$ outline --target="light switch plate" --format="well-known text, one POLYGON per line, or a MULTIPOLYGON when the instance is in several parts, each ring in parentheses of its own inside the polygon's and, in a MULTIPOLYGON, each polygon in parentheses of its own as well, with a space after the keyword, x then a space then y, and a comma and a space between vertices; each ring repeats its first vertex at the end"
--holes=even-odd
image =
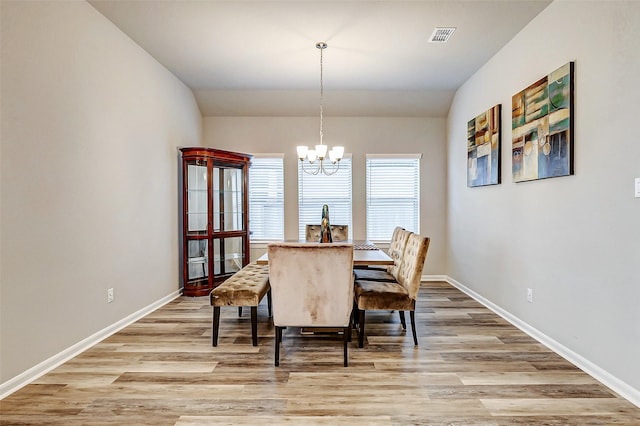
POLYGON ((640 198, 640 178, 635 178, 635 196, 636 198, 640 198))

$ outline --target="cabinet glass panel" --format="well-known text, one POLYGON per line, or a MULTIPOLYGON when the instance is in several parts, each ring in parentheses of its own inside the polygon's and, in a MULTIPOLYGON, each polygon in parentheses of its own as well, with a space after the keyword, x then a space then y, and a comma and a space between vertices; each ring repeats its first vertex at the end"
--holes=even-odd
POLYGON ((244 237, 229 237, 227 238, 217 238, 213 239, 214 249, 214 275, 225 274, 232 274, 243 268, 243 257, 244 237))
POLYGON ((191 285, 208 285, 209 268, 208 265, 208 241, 205 239, 187 239, 187 277, 191 285))
POLYGON ((187 229, 189 233, 205 233, 207 229, 208 214, 207 197, 207 169, 206 162, 200 161, 187 164, 187 200, 186 205, 187 213, 187 229))
POLYGON ((243 170, 234 168, 225 168, 223 171, 224 197, 224 205, 223 218, 225 231, 243 230, 244 216, 243 205, 243 187, 244 183, 243 176, 243 170))

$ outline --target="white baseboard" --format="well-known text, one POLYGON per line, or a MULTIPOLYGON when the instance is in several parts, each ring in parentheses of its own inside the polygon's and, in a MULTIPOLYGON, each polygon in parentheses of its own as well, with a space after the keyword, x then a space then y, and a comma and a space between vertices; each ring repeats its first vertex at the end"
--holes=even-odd
POLYGON ((444 281, 448 281, 449 276, 443 275, 422 275, 421 278, 421 282, 427 282, 444 281))
POLYGON ((103 329, 44 361, 18 375, 4 383, 0 384, 0 401, 4 398, 30 383, 103 340, 180 296, 182 291, 178 290, 103 329))
POLYGON ((507 311, 496 305, 479 294, 450 277, 446 276, 445 281, 457 288, 503 318, 516 327, 552 350, 612 390, 638 407, 640 407, 640 390, 636 389, 595 364, 546 335, 507 311))

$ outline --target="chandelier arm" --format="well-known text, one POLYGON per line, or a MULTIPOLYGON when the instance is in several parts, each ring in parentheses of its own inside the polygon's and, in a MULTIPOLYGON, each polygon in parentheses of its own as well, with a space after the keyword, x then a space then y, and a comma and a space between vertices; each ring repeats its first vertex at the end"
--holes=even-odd
POLYGON ((334 175, 338 171, 340 166, 340 162, 339 161, 337 162, 332 164, 333 168, 329 169, 325 167, 323 162, 321 163, 322 171, 325 175, 329 176, 334 175))
POLYGON ((321 171, 321 167, 322 163, 321 160, 316 167, 314 168, 316 169, 309 169, 305 167, 305 162, 303 159, 302 164, 302 169, 304 173, 311 175, 316 175, 321 171))

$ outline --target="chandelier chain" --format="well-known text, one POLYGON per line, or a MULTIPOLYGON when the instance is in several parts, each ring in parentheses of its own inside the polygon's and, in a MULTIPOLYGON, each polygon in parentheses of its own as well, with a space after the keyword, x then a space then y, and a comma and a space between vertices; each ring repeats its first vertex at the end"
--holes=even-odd
POLYGON ((319 47, 320 51, 320 143, 323 144, 323 53, 324 47, 319 47))

